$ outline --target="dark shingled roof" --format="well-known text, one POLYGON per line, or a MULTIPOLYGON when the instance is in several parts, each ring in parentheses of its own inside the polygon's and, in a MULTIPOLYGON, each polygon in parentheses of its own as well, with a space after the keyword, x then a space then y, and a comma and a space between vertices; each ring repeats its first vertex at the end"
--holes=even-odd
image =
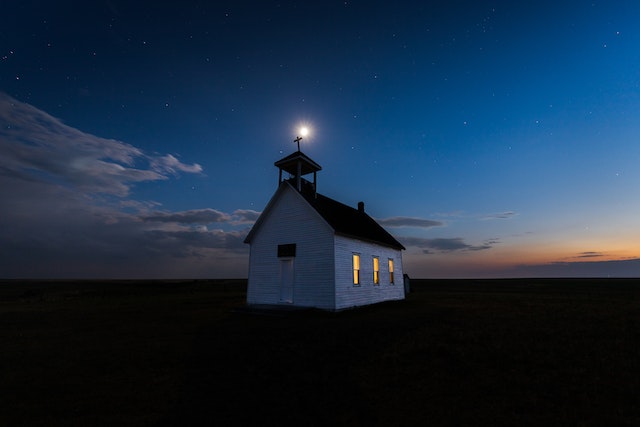
MULTIPOLYGON (((296 177, 281 182, 277 194, 285 190, 285 186, 299 193, 315 211, 325 220, 335 233, 343 236, 374 243, 404 251, 404 246, 400 243, 372 218, 364 212, 341 203, 315 192, 314 185, 305 179, 301 180, 301 191, 296 190, 296 177)), ((245 243, 250 243, 254 234, 258 230, 265 215, 276 198, 275 194, 244 240, 245 243)))
POLYGON ((405 247, 400 243, 371 217, 364 212, 329 198, 313 191, 313 186, 304 179, 305 184, 300 193, 305 199, 322 217, 334 230, 337 234, 362 240, 377 243, 386 246, 398 249, 405 249, 405 247))

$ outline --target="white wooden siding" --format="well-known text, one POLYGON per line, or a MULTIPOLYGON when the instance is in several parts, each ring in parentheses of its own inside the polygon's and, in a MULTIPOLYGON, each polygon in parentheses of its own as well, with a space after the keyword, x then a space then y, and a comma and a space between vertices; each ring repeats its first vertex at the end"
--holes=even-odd
POLYGON ((247 302, 251 304, 280 304, 280 262, 277 256, 277 245, 296 243, 296 255, 294 259, 293 304, 297 306, 317 307, 331 310, 335 309, 334 280, 333 231, 319 215, 294 189, 288 187, 279 194, 268 212, 263 213, 262 222, 251 240, 247 302))
POLYGON ((404 299, 405 295, 402 280, 403 275, 401 250, 336 235, 335 240, 335 288, 336 298, 335 309, 337 310, 390 300, 404 299), (360 285, 353 285, 352 253, 360 253, 360 285), (379 257, 379 264, 380 282, 378 286, 373 284, 373 256, 379 257), (394 259, 394 272, 395 284, 390 284, 388 265, 388 258, 394 259))

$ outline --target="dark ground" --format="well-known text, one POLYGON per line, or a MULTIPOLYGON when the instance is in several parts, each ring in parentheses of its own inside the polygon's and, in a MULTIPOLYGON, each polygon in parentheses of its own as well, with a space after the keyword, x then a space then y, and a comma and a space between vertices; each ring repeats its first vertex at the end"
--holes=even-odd
POLYGON ((82 282, 0 282, 0 425, 103 425, 107 426, 292 424, 317 425, 533 425, 593 426, 640 425, 640 280, 530 280, 414 280, 407 300, 336 313, 308 311, 271 315, 233 312, 244 304, 246 281, 82 282))

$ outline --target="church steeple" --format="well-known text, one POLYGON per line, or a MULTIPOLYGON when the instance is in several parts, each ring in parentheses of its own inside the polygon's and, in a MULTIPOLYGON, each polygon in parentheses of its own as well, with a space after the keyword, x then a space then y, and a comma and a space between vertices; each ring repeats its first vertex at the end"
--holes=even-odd
POLYGON ((316 173, 322 169, 320 165, 300 151, 300 141, 303 139, 299 136, 293 141, 297 143, 298 149, 297 151, 275 162, 274 165, 279 168, 279 186, 283 179, 282 172, 284 171, 288 173, 295 186, 298 191, 302 191, 302 187, 304 179, 302 177, 313 172, 313 191, 316 192, 316 173))

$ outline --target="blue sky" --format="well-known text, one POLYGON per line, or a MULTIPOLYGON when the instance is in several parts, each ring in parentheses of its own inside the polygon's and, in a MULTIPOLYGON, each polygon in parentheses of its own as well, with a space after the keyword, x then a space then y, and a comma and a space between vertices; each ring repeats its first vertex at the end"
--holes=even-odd
POLYGON ((60 2, 26 1, 6 6, 11 19, 0 28, 0 194, 1 277, 246 277, 249 250, 241 241, 277 187, 277 171, 272 162, 292 152, 298 126, 308 124, 313 133, 302 142, 302 150, 324 167, 318 177, 318 191, 353 207, 359 201, 405 245, 404 268, 412 277, 640 276, 640 228, 638 221, 640 74, 640 6, 633 2, 540 2, 525 4, 504 1, 362 2, 163 2, 60 2))

